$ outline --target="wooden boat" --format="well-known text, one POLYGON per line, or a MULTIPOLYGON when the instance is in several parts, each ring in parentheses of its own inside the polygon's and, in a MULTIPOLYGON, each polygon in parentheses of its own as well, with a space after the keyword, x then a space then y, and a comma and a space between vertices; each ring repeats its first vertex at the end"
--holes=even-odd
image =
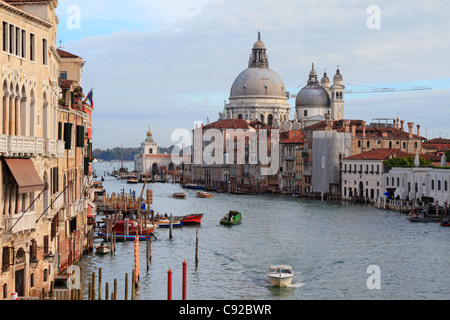
POLYGON ((110 253, 110 249, 111 250, 109 246, 104 243, 103 243, 100 245, 95 247, 96 251, 96 253, 103 254, 105 254, 110 253))
MULTIPOLYGON (((158 219, 160 220, 155 220, 154 222, 158 227, 163 228, 169 228, 170 226, 170 220, 168 219, 158 219)), ((182 227, 183 225, 183 221, 179 219, 175 220, 175 218, 172 225, 175 229, 175 227, 182 227)))
POLYGON ((231 210, 220 220, 220 224, 223 225, 229 225, 227 226, 235 225, 241 222, 242 218, 241 213, 237 211, 231 211, 231 210))
POLYGON ((442 220, 440 223, 441 226, 450 227, 450 222, 447 218, 446 220, 442 220))
POLYGON ((174 217, 175 221, 176 220, 178 219, 182 221, 183 225, 183 226, 188 225, 199 225, 201 224, 201 220, 203 216, 203 214, 189 214, 191 215, 181 216, 174 217))
POLYGON ((197 197, 200 198, 213 198, 213 195, 212 194, 208 192, 200 191, 201 192, 197 192, 197 197))
MULTIPOLYGON (((136 236, 134 235, 121 235, 117 234, 116 237, 117 240, 122 241, 134 241, 136 236)), ((148 237, 152 237, 156 239, 156 237, 152 234, 154 233, 150 233, 147 235, 138 235, 139 241, 146 241, 148 237)), ((98 233, 98 236, 104 238, 106 238, 106 234, 104 233, 98 233)), ((108 233, 108 238, 109 238, 113 235, 109 234, 108 233)))
POLYGON ((172 196, 173 198, 182 199, 186 198, 186 194, 184 193, 174 193, 172 196))
POLYGON ((269 278, 270 282, 270 284, 274 286, 283 287, 288 286, 292 284, 292 282, 294 274, 292 267, 289 265, 272 265, 274 266, 270 266, 269 271, 266 273, 269 278))
POLYGON ((127 183, 130 184, 135 184, 139 183, 139 182, 138 178, 132 177, 131 177, 127 179, 127 183))
POLYGON ((419 215, 415 213, 412 213, 408 218, 409 221, 412 222, 440 222, 442 219, 439 217, 438 217, 431 215, 423 216, 425 215, 419 215))
MULTIPOLYGON (((151 236, 154 229, 153 227, 147 228, 142 227, 142 232, 141 227, 136 221, 132 220, 120 220, 113 226, 112 230, 115 231, 116 235, 118 239, 133 240, 136 235, 140 236, 140 240, 145 240, 149 234, 151 236)), ((99 237, 104 238, 107 236, 105 230, 101 230, 98 234, 99 237)), ((108 235, 109 238, 112 235, 108 235)))

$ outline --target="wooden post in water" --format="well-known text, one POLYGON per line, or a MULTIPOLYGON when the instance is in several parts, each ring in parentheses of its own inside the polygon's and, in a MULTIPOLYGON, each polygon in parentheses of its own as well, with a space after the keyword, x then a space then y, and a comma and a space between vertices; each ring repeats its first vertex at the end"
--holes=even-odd
POLYGON ((114 279, 114 289, 113 296, 114 294, 114 299, 111 300, 117 300, 117 279, 114 279))
POLYGON ((91 296, 92 300, 95 300, 95 272, 93 272, 92 277, 92 284, 91 289, 92 291, 91 296))
POLYGON ((99 272, 98 293, 98 300, 102 300, 102 268, 99 268, 99 272))
POLYGON ((167 300, 172 300, 172 271, 170 267, 169 266, 168 275, 168 287, 167 296, 167 300))
POLYGON ((169 219, 170 219, 169 228, 169 238, 172 239, 173 225, 173 216, 171 212, 169 219))
POLYGON ((106 282, 105 287, 105 300, 107 301, 109 298, 109 284, 110 283, 106 282))
POLYGON ((125 300, 128 300, 128 273, 126 273, 125 276, 125 300))
POLYGON ((196 268, 198 265, 198 230, 196 230, 196 243, 195 254, 195 258, 196 268))

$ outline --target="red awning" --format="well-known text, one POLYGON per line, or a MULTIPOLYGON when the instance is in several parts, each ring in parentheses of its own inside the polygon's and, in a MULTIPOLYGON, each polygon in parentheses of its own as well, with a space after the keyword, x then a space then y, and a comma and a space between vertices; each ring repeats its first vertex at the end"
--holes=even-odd
POLYGON ((45 184, 39 176, 34 166, 33 162, 29 159, 5 159, 6 164, 7 164, 19 187, 19 193, 25 193, 35 191, 41 191, 45 189, 45 184))

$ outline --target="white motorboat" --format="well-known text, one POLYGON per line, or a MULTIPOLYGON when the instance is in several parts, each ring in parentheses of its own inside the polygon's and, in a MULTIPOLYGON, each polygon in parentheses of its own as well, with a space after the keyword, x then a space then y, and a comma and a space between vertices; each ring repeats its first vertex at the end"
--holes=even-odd
POLYGON ((272 265, 274 266, 270 266, 269 271, 266 273, 269 278, 271 285, 276 286, 282 287, 287 286, 292 284, 292 282, 294 274, 292 267, 289 265, 272 265))
POLYGON ((105 254, 110 253, 110 249, 111 250, 109 246, 103 243, 100 245, 95 247, 97 253, 101 254, 105 254))

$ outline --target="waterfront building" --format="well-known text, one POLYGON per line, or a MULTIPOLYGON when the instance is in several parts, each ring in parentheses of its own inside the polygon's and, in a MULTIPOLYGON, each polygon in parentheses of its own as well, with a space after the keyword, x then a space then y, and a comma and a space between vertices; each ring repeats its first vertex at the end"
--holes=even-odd
POLYGON ((0 288, 0 299, 9 299, 13 291, 20 297, 36 296, 42 289, 48 290, 56 275, 68 266, 63 263, 68 255, 68 264, 73 263, 81 250, 79 244, 85 240, 87 203, 80 200, 84 194, 89 195, 84 173, 86 152, 85 129, 90 123, 82 101, 61 105, 64 89, 71 97, 75 91, 82 93, 70 83, 62 83, 60 79, 60 67, 63 62, 56 47, 56 34, 58 19, 55 10, 59 3, 55 0, 29 1, 1 0, 0 5, 1 48, 0 55, 2 74, 0 120, 0 167, 1 173, 0 194, 2 206, 0 212, 0 257, 1 265, 0 288), (66 246, 65 239, 70 239, 66 246))
POLYGON ((395 167, 383 175, 383 188, 392 194, 393 198, 399 198, 403 200, 413 201, 416 203, 429 203, 434 204, 438 201, 438 206, 443 207, 445 201, 447 204, 447 208, 450 198, 450 170, 444 168, 434 167, 415 167, 405 168, 395 167))
MULTIPOLYGON (((422 142, 426 139, 420 136, 420 125, 417 125, 417 133, 413 134, 414 123, 408 122, 408 132, 405 131, 403 120, 390 119, 392 123, 374 122, 368 126, 366 122, 362 120, 354 120, 342 119, 337 121, 333 121, 330 114, 326 114, 326 120, 309 126, 304 129, 305 135, 305 142, 303 155, 303 188, 302 192, 306 193, 315 192, 312 187, 314 165, 313 164, 314 151, 313 134, 318 131, 334 131, 351 135, 351 151, 341 155, 341 159, 352 155, 356 155, 374 149, 387 149, 394 148, 410 154, 422 153, 422 142)), ((341 185, 336 185, 338 192, 342 190, 341 185)), ((339 170, 340 165, 334 170, 339 170)))
POLYGON ((292 130, 290 131, 282 132, 280 135, 280 169, 282 176, 282 184, 281 188, 282 190, 294 193, 299 191, 299 187, 301 180, 301 166, 297 165, 297 161, 301 161, 301 156, 299 159, 298 155, 297 150, 302 150, 304 141, 303 131, 299 130, 298 131, 292 130))
POLYGON ((158 149, 158 144, 154 140, 151 133, 150 128, 147 132, 145 141, 141 144, 140 153, 136 155, 134 160, 135 164, 135 171, 141 174, 148 174, 152 176, 162 176, 166 175, 177 176, 179 173, 180 167, 175 165, 172 161, 171 154, 159 154, 158 149))
MULTIPOLYGON (((193 137, 194 146, 201 146, 201 148, 194 147, 191 164, 184 164, 183 171, 183 182, 199 184, 209 188, 225 190, 229 190, 236 193, 243 192, 254 193, 279 190, 282 177, 278 170, 274 175, 263 175, 261 168, 265 168, 269 165, 263 165, 257 158, 258 150, 256 150, 256 154, 252 152, 254 147, 259 144, 259 130, 264 129, 270 134, 273 127, 259 121, 248 122, 243 119, 222 119, 195 129, 193 137), (218 144, 218 148, 210 146, 211 142, 203 138, 207 131, 212 132, 219 133, 223 139, 223 144, 218 144), (202 156, 208 153, 206 148, 213 148, 209 150, 214 159, 214 163, 202 156), (250 143, 251 137, 256 138, 256 144, 250 143)), ((267 139, 267 150, 270 150, 270 146, 271 138, 267 139)))
POLYGON ((398 149, 388 148, 384 149, 375 149, 358 154, 349 157, 345 157, 342 161, 342 200, 350 200, 370 202, 375 202, 386 197, 383 195, 386 191, 383 182, 383 176, 386 172, 384 164, 384 161, 395 157, 400 158, 408 157, 413 155, 404 152, 398 149))

